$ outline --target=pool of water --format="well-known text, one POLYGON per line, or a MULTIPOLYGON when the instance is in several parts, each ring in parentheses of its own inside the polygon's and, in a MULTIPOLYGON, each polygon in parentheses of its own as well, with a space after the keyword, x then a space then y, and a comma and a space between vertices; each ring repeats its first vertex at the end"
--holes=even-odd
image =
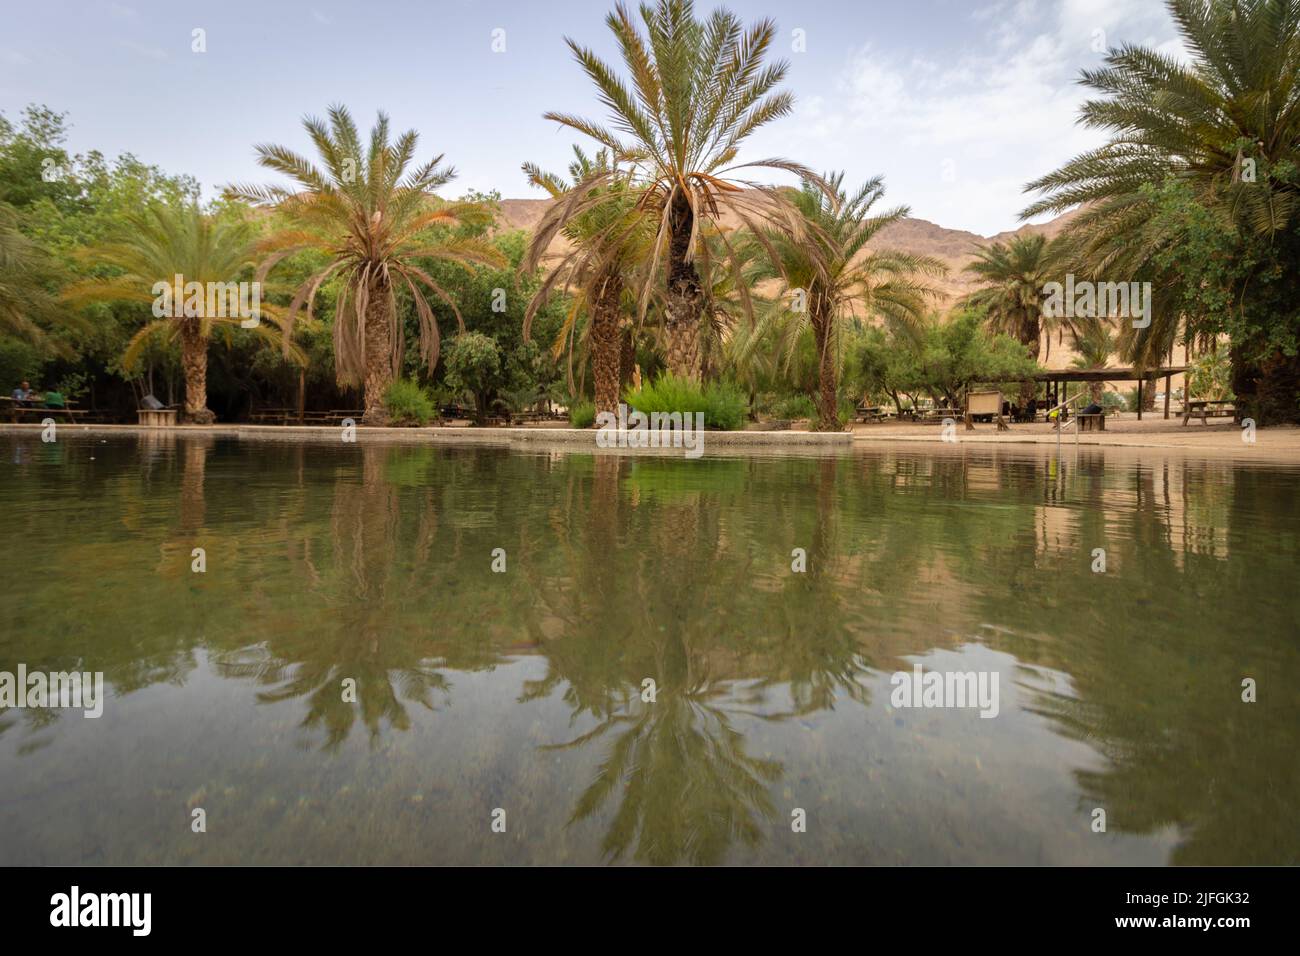
POLYGON ((106 698, 98 720, 71 709, 0 709, 0 864, 291 863, 452 863, 1276 864, 1300 862, 1300 468, 1110 452, 857 450, 834 456, 669 457, 477 448, 59 435, 57 442, 0 434, 0 672, 103 672, 106 698), (895 691, 917 669, 997 678, 996 717, 969 706, 908 707, 895 691))

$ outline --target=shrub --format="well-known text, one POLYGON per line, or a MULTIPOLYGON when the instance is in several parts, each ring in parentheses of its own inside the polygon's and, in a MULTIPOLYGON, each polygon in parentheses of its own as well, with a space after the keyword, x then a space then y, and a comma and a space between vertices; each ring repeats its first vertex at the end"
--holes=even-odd
POLYGON ((656 412, 704 413, 705 427, 721 430, 737 430, 743 426, 747 410, 747 399, 741 389, 731 383, 710 383, 703 386, 692 380, 678 378, 670 373, 666 373, 653 382, 642 386, 639 390, 628 390, 623 399, 630 407, 647 415, 656 412))
POLYGON ((569 418, 571 426, 575 428, 590 428, 595 422, 595 410, 593 401, 581 400, 571 404, 569 408, 569 418))
POLYGON ((777 401, 773 407, 773 413, 776 418, 792 420, 815 418, 817 414, 814 402, 809 396, 800 394, 785 397, 777 401))
POLYGON ((397 426, 406 425, 424 425, 437 416, 437 408, 432 398, 415 382, 409 379, 396 379, 389 386, 385 394, 385 406, 390 418, 390 424, 397 426))

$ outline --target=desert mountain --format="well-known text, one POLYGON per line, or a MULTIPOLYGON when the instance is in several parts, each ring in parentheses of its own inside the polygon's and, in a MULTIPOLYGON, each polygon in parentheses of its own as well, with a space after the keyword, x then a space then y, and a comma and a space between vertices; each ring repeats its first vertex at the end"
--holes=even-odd
MULTIPOLYGON (((1075 213, 1069 212, 1043 224, 1028 224, 1016 230, 985 237, 967 231, 948 229, 923 219, 906 219, 882 231, 877 242, 880 246, 920 255, 934 256, 949 267, 949 275, 934 282, 944 295, 937 306, 943 311, 975 287, 974 277, 962 270, 974 257, 972 249, 998 241, 1005 242, 1018 235, 1044 233, 1050 238, 1055 237, 1075 213)), ((543 216, 553 199, 506 199, 501 201, 501 217, 506 228, 532 230, 543 216)), ((737 226, 739 221, 730 223, 724 214, 724 224, 737 226)))

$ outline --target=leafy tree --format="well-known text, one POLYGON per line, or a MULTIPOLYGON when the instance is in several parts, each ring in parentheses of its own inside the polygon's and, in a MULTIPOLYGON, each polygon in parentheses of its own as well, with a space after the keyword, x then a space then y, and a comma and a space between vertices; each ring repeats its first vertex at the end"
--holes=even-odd
POLYGON ((47 288, 55 278, 55 267, 49 256, 19 229, 17 212, 10 206, 0 202, 0 330, 39 347, 47 347, 50 341, 41 325, 62 321, 67 314, 58 309, 56 301, 47 288))
POLYGON ((456 337, 451 344, 446 359, 446 382, 450 388, 473 395, 477 423, 483 424, 496 392, 507 382, 500 349, 494 339, 481 333, 467 332, 456 337))
POLYGON ((1153 299, 1150 327, 1125 329, 1120 348, 1140 366, 1155 366, 1176 340, 1180 320, 1188 343, 1223 333, 1230 335, 1234 390, 1250 414, 1262 420, 1300 420, 1300 186, 1300 0, 1169 0, 1168 6, 1191 58, 1187 63, 1143 46, 1126 46, 1110 51, 1102 68, 1083 72, 1081 81, 1101 96, 1082 106, 1081 122, 1110 134, 1108 142, 1027 185, 1043 195, 1022 213, 1027 216, 1084 205, 1068 231, 1076 257, 1095 275, 1152 282, 1153 299), (1233 304, 1224 311, 1206 309, 1193 301, 1202 294, 1233 304), (1203 255, 1213 246, 1224 247, 1225 258, 1203 255))

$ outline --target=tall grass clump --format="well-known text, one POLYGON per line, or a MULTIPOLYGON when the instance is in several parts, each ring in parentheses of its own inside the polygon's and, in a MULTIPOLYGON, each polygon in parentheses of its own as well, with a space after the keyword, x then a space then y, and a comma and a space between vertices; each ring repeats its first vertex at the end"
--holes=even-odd
POLYGON ((579 400, 569 405, 569 415, 570 425, 575 428, 589 428, 595 423, 595 411, 594 402, 587 400, 579 400))
POLYGON ((668 413, 704 413, 705 427, 718 430, 737 430, 743 426, 747 410, 747 398, 738 387, 730 383, 714 382, 703 385, 691 379, 666 373, 653 382, 625 392, 624 400, 630 408, 649 415, 655 412, 668 413))

